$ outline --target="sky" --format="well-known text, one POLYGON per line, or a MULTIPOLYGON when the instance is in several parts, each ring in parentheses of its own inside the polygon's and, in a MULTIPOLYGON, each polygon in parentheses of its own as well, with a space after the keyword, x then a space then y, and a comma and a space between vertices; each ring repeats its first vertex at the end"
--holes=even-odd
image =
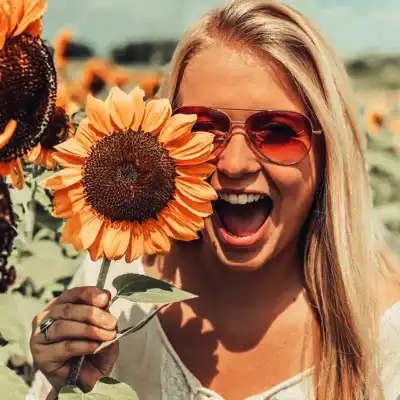
MULTIPOLYGON (((98 54, 103 55, 113 46, 144 39, 179 39, 188 27, 208 10, 230 0, 50 0, 44 23, 44 36, 52 40, 60 28, 66 26, 74 28, 76 39, 85 41, 94 47, 98 54)), ((297 8, 315 22, 336 48, 340 55, 347 58, 354 57, 368 53, 400 54, 400 0, 287 0, 288 3, 297 8)))

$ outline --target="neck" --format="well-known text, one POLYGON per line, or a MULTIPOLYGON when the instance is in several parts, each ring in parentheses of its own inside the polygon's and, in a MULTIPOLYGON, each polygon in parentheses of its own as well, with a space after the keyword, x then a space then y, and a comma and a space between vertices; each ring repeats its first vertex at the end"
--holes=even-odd
POLYGON ((198 299, 190 302, 190 306, 196 315, 211 322, 214 328, 231 331, 233 327, 236 333, 240 334, 238 326, 242 326, 244 330, 264 330, 287 308, 297 300, 304 301, 304 285, 302 274, 301 262, 297 254, 295 242, 290 248, 283 251, 281 256, 270 261, 258 270, 249 272, 232 270, 221 264, 205 245, 200 242, 195 242, 176 246, 165 260, 163 269, 165 277, 173 278, 174 283, 186 290, 199 295, 198 299), (175 274, 171 274, 171 268, 175 269, 175 274))

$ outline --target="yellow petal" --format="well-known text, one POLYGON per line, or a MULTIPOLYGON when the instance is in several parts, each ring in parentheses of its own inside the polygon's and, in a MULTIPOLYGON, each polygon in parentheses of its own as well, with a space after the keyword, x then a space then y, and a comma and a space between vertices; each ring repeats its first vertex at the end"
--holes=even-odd
POLYGON ((142 228, 140 224, 136 222, 131 224, 131 236, 130 240, 129 245, 126 252, 125 257, 126 262, 129 263, 141 257, 144 253, 144 241, 142 228))
POLYGON ((90 94, 89 94, 87 98, 86 107, 87 115, 90 122, 99 132, 106 134, 113 132, 113 130, 109 113, 105 105, 102 101, 97 99, 90 94))
POLYGON ((42 187, 47 189, 58 190, 71 186, 78 182, 82 181, 82 173, 80 169, 74 168, 66 168, 54 174, 48 178, 43 180, 41 183, 42 187))
POLYGON ((20 158, 10 163, 10 174, 12 182, 13 187, 21 191, 24 186, 24 182, 25 183, 23 170, 20 158))
POLYGON ((216 170, 216 166, 212 164, 208 163, 204 163, 202 164, 194 165, 178 166, 176 169, 177 173, 182 176, 192 177, 196 177, 201 179, 205 179, 212 175, 215 171, 216 170))
POLYGON ((8 35, 8 36, 12 36, 18 24, 19 24, 23 17, 24 13, 24 1, 18 0, 16 1, 9 1, 2 4, 2 10, 5 14, 9 16, 8 35))
POLYGON ((100 138, 91 128, 92 126, 88 118, 85 118, 79 125, 79 126, 75 135, 75 138, 85 149, 88 152, 91 148, 100 138))
POLYGON ((30 151, 29 151, 25 157, 26 162, 33 162, 37 160, 40 155, 42 149, 40 143, 39 144, 30 151))
POLYGON ((4 4, 0 5, 0 50, 2 49, 5 43, 5 41, 7 37, 9 24, 9 20, 4 10, 3 11, 4 4))
POLYGON ((157 134, 167 121, 170 117, 172 112, 169 100, 167 99, 160 99, 158 100, 152 100, 147 103, 145 107, 145 112, 141 128, 143 131, 148 132, 153 134, 157 134))
POLYGON ((53 215, 58 218, 69 218, 74 214, 78 212, 82 211, 85 205, 85 201, 84 190, 83 186, 79 184, 76 184, 68 188, 54 192, 54 198, 53 203, 54 207, 54 211, 53 215))
POLYGON ((188 208, 180 204, 175 200, 170 201, 168 205, 168 209, 170 209, 173 215, 190 227, 193 231, 201 231, 204 227, 204 220, 202 217, 192 213, 188 208))
POLYGON ((133 119, 131 129, 137 132, 142 124, 142 123, 145 110, 145 104, 143 99, 144 99, 145 94, 143 90, 138 87, 135 87, 129 95, 131 98, 133 105, 134 116, 133 119))
POLYGON ((13 36, 17 36, 23 33, 28 26, 34 22, 42 18, 46 10, 47 6, 47 0, 38 0, 36 1, 32 1, 30 7, 25 12, 25 14, 22 19, 13 35, 13 36))
POLYGON ((176 240, 190 241, 198 238, 198 233, 194 230, 187 224, 183 220, 179 219, 177 215, 173 213, 170 208, 166 208, 158 215, 158 219, 164 231, 171 237, 176 240))
POLYGON ((79 239, 84 249, 88 249, 95 241, 104 222, 102 219, 98 218, 95 214, 90 214, 92 215, 83 221, 82 226, 79 233, 79 239))
POLYGON ((164 127, 160 132, 159 141, 164 144, 167 149, 169 149, 169 144, 174 141, 184 138, 187 136, 191 135, 191 130, 197 119, 197 115, 187 115, 179 114, 171 117, 164 127))
POLYGON ((52 156, 53 160, 59 164, 64 167, 77 168, 81 168, 83 164, 83 159, 80 157, 78 157, 59 152, 54 152, 52 156))
POLYGON ((202 203, 193 201, 178 191, 176 191, 175 196, 176 201, 183 207, 187 209, 190 212, 200 217, 204 218, 209 216, 214 213, 213 212, 212 206, 211 202, 206 202, 202 203))
POLYGON ((208 160, 210 157, 213 149, 212 144, 214 139, 214 135, 210 133, 202 132, 201 133, 197 133, 185 144, 186 145, 168 149, 170 154, 179 164, 179 161, 184 161, 186 165, 194 164, 198 164, 197 160, 205 158, 208 160))
POLYGON ((212 201, 218 198, 217 194, 213 187, 208 183, 198 178, 182 176, 178 176, 175 181, 176 183, 176 189, 182 193, 187 197, 196 202, 212 201))
POLYGON ((10 120, 7 124, 2 134, 0 134, 0 149, 4 148, 9 142, 14 134, 17 127, 17 121, 13 120, 10 120))
POLYGON ((157 253, 168 253, 171 247, 171 242, 166 233, 162 229, 160 225, 157 221, 153 220, 148 220, 142 223, 144 243, 144 248, 145 254, 151 255, 157 253))
POLYGON ((71 218, 67 220, 63 228, 61 239, 61 243, 66 244, 74 243, 74 239, 76 239, 80 228, 81 228, 79 220, 79 214, 74 214, 71 218))
POLYGON ((110 114, 113 121, 120 129, 126 129, 131 127, 133 121, 134 115, 134 111, 131 97, 129 96, 117 87, 113 87, 110 92, 110 114))
POLYGON ((28 25, 25 31, 25 33, 30 35, 34 37, 38 37, 42 35, 43 29, 43 22, 41 18, 37 20, 28 25))
POLYGON ((55 152, 51 150, 48 150, 43 152, 44 153, 43 155, 44 159, 42 163, 42 165, 44 165, 46 169, 54 169, 56 165, 56 161, 53 159, 53 155, 55 152))
POLYGON ((74 138, 71 138, 53 147, 57 150, 65 154, 76 157, 85 158, 88 156, 88 153, 84 146, 79 141, 74 138))
POLYGON ((117 260, 121 259, 124 255, 128 247, 130 240, 130 232, 131 232, 129 223, 125 223, 115 224, 109 227, 104 243, 104 249, 106 257, 111 260, 117 260))
POLYGON ((108 225, 104 222, 98 233, 96 238, 91 246, 90 246, 88 250, 92 261, 97 261, 102 258, 104 257, 104 242, 106 234, 108 229, 108 225))

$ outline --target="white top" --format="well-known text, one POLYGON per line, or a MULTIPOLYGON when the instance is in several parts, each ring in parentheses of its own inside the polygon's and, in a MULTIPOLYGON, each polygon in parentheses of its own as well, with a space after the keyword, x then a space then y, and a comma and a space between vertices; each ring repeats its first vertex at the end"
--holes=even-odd
MULTIPOLYGON (((203 387, 193 374, 183 364, 169 342, 156 316, 145 328, 120 340, 120 353, 112 374, 113 377, 130 385, 136 390, 140 400, 224 400, 221 396, 213 391, 203 387)), ((381 355, 382 379, 386 400, 400 400, 400 301, 385 312, 381 319, 381 335, 380 339, 381 355)), ((264 392, 250 396, 245 400, 314 400, 312 380, 312 367, 302 373, 264 392)), ((151 311, 153 305, 134 303, 121 299, 111 307, 112 314, 117 317, 119 330, 135 324, 151 311)), ((87 259, 74 277, 72 286, 95 285, 100 267, 100 262, 94 263, 87 259)), ((115 290, 112 286, 112 281, 116 276, 129 272, 144 273, 143 266, 139 260, 128 265, 122 260, 111 264, 105 287, 114 294, 115 290)), ((45 399, 50 390, 51 386, 43 375, 38 371, 27 399, 32 400, 45 399)))

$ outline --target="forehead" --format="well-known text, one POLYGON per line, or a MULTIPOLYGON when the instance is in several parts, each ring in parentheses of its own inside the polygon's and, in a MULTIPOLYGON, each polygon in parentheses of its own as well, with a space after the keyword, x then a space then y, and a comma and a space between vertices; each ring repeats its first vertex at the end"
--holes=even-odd
POLYGON ((293 83, 281 65, 272 60, 264 60, 253 55, 223 46, 214 46, 195 55, 188 64, 183 76, 180 88, 181 106, 191 105, 234 108, 268 109, 287 110, 305 112, 305 107, 293 83))

